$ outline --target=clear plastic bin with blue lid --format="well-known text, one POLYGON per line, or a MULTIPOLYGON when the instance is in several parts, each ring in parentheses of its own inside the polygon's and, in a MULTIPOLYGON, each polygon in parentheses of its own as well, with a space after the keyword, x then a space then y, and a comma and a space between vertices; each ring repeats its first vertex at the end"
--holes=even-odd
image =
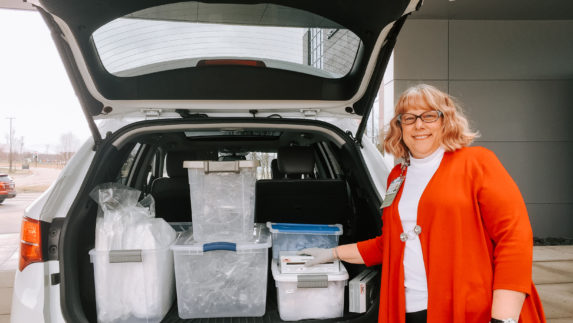
POLYGON ((326 225, 328 224, 311 224, 289 223, 275 223, 267 222, 267 226, 271 232, 273 244, 272 249, 273 259, 278 259, 280 251, 296 251, 307 248, 332 248, 338 245, 339 236, 343 233, 342 225, 338 224, 326 225))
POLYGON ((267 273, 268 265, 268 250, 271 246, 271 239, 268 229, 262 224, 255 224, 252 228, 251 240, 239 242, 224 241, 212 242, 199 242, 194 239, 192 230, 185 231, 171 247, 173 251, 179 316, 184 319, 193 318, 228 317, 256 317, 264 315, 266 306, 267 273))

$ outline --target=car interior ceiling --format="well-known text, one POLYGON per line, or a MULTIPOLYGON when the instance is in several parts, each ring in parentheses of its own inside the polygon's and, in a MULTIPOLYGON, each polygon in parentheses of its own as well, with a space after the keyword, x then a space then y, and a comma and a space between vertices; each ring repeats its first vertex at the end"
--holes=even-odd
MULTIPOLYGON (((108 182, 120 182, 154 196, 156 203, 156 216, 171 222, 189 222, 191 218, 190 192, 186 169, 182 167, 182 160, 243 160, 249 152, 263 152, 276 154, 276 158, 269 163, 273 177, 256 181, 255 206, 255 222, 341 223, 343 227, 343 234, 340 238, 340 244, 363 240, 379 234, 380 222, 379 203, 362 167, 355 167, 360 160, 348 145, 338 146, 325 137, 319 134, 284 131, 278 136, 209 136, 189 137, 181 132, 148 133, 135 137, 118 149, 110 145, 106 152, 100 152, 105 163, 94 166, 85 188, 88 192, 98 184, 108 182), (126 171, 126 164, 130 164, 131 169, 126 171)), ((83 193, 77 204, 81 207, 76 215, 75 225, 82 230, 67 230, 79 244, 67 249, 76 256, 67 259, 81 263, 77 272, 67 271, 69 294, 77 293, 84 314, 89 321, 95 321, 96 313, 93 269, 87 252, 94 246, 97 204, 83 193), (75 280, 80 288, 69 285, 75 280)), ((273 279, 269 278, 267 311, 278 318, 275 298, 273 279)), ((359 273, 364 267, 360 265, 346 265, 351 278, 359 273)), ((169 311, 170 322, 180 322, 176 311, 169 311)), ((351 317, 357 314, 345 312, 345 317, 351 317)), ((67 301, 73 302, 68 296, 67 301)))

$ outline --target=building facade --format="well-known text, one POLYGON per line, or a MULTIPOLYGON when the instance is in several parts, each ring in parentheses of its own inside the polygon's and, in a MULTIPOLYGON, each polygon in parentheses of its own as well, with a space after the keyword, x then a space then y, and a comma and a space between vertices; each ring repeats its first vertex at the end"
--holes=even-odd
POLYGON ((392 118, 394 101, 406 87, 419 83, 431 84, 453 95, 462 105, 474 128, 480 131, 481 137, 473 144, 486 147, 494 151, 518 185, 524 197, 535 237, 573 237, 573 136, 570 121, 573 115, 573 2, 507 1, 502 4, 490 1, 466 0, 450 1, 426 0, 421 10, 407 20, 398 38, 392 61, 380 90, 382 124, 392 118))

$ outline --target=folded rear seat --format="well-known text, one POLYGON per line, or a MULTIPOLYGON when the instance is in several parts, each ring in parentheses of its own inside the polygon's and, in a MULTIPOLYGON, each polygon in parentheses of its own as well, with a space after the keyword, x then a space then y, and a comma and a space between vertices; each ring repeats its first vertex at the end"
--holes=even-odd
POLYGON ((350 207, 345 180, 338 179, 314 179, 314 153, 311 147, 284 147, 279 149, 277 159, 279 172, 284 173, 286 178, 280 179, 260 180, 256 182, 255 203, 255 222, 274 222, 320 224, 329 224, 344 223, 344 219, 350 215, 350 207))

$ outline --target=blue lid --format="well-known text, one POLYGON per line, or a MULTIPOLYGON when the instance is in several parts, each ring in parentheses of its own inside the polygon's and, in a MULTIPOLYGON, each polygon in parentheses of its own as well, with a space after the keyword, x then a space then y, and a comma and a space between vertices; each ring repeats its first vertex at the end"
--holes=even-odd
POLYGON ((335 234, 340 235, 342 230, 340 224, 334 225, 306 224, 289 223, 271 223, 270 226, 271 232, 292 233, 301 233, 324 234, 335 234))

